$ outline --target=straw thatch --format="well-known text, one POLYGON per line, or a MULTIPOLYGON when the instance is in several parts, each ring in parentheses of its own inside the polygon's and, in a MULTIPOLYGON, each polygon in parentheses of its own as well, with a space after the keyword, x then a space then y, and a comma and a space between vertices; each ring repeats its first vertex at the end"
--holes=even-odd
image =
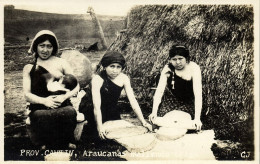
POLYGON ((155 92, 151 89, 155 84, 155 77, 162 69, 167 60, 169 50, 172 44, 184 45, 190 50, 191 60, 197 62, 201 67, 202 72, 203 94, 203 105, 202 118, 205 126, 214 128, 216 133, 217 138, 236 140, 240 141, 245 140, 253 142, 253 121, 254 99, 253 90, 254 86, 253 63, 254 55, 253 44, 254 40, 253 33, 253 7, 245 5, 147 5, 143 6, 138 6, 132 9, 128 16, 128 27, 109 48, 115 50, 122 52, 125 56, 127 60, 127 66, 126 71, 132 80, 132 84, 139 102, 148 104, 150 110, 152 106, 152 97, 155 92))

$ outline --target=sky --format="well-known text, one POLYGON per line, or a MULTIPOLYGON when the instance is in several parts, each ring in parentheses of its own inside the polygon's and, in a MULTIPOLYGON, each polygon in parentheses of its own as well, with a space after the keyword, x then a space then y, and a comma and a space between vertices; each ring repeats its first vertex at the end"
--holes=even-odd
POLYGON ((12 4, 14 5, 16 9, 20 9, 36 11, 52 13, 71 14, 85 14, 89 6, 93 7, 94 10, 96 14, 107 15, 125 16, 127 13, 131 8, 132 7, 136 5, 153 4, 170 4, 174 1, 172 0, 164 0, 163 2, 158 0, 74 0, 70 1, 66 0, 67 1, 57 0, 40 0, 42 1, 36 0, 29 1, 27 0, 6 0, 4 4, 12 4))
POLYGON ((71 14, 85 14, 89 6, 93 7, 96 14, 105 15, 126 16, 132 7, 136 5, 155 4, 181 4, 185 3, 206 4, 217 4, 236 3, 249 3, 255 1, 253 0, 197 0, 29 0, 1 0, 5 4, 10 4, 14 5, 16 9, 20 9, 36 11, 52 13, 71 14))

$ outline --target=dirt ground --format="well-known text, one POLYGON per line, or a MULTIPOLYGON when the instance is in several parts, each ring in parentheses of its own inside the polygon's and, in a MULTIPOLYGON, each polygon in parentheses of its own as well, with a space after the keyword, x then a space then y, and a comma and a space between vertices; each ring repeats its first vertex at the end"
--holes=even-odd
POLYGON ((5 93, 4 101, 5 103, 4 105, 5 109, 5 113, 21 113, 26 110, 24 110, 26 106, 25 100, 23 95, 22 76, 22 71, 12 71, 14 72, 6 73, 5 73, 4 77, 5 89, 4 87, 5 93))

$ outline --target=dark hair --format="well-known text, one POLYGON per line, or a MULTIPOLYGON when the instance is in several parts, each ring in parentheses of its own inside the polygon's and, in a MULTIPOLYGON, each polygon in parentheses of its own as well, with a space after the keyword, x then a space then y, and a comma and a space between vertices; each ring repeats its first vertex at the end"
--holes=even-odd
POLYGON ((64 84, 66 89, 72 90, 76 87, 78 82, 75 76, 74 76, 70 74, 66 74, 63 78, 62 84, 64 84))
POLYGON ((171 58, 177 55, 182 56, 186 58, 187 62, 191 61, 190 60, 189 50, 185 47, 183 46, 179 46, 173 45, 169 51, 169 57, 171 58))
POLYGON ((33 51, 37 54, 35 55, 38 55, 37 48, 38 44, 39 44, 47 40, 49 40, 53 47, 52 55, 55 55, 56 54, 58 50, 58 46, 57 43, 58 45, 56 38, 53 36, 48 34, 44 34, 44 35, 39 36, 34 42, 32 46, 33 51))
POLYGON ((109 65, 113 63, 117 63, 121 65, 123 69, 125 66, 125 59, 121 53, 114 51, 108 51, 108 53, 107 51, 103 57, 102 56, 101 62, 100 62, 103 67, 107 67, 109 65))

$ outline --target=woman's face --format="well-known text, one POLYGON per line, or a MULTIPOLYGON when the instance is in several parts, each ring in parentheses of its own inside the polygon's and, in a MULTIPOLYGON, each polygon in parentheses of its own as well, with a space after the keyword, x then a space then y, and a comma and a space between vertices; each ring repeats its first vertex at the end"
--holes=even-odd
POLYGON ((47 40, 43 42, 38 44, 37 49, 38 54, 41 59, 45 60, 49 58, 52 54, 53 50, 53 47, 49 40, 47 40))
POLYGON ((170 63, 174 66, 175 69, 180 70, 181 70, 186 66, 187 62, 186 58, 182 56, 178 55, 175 56, 170 59, 170 63))
POLYGON ((122 66, 120 64, 116 63, 113 63, 111 64, 106 67, 105 68, 107 74, 110 79, 114 79, 120 74, 122 70, 122 66))

